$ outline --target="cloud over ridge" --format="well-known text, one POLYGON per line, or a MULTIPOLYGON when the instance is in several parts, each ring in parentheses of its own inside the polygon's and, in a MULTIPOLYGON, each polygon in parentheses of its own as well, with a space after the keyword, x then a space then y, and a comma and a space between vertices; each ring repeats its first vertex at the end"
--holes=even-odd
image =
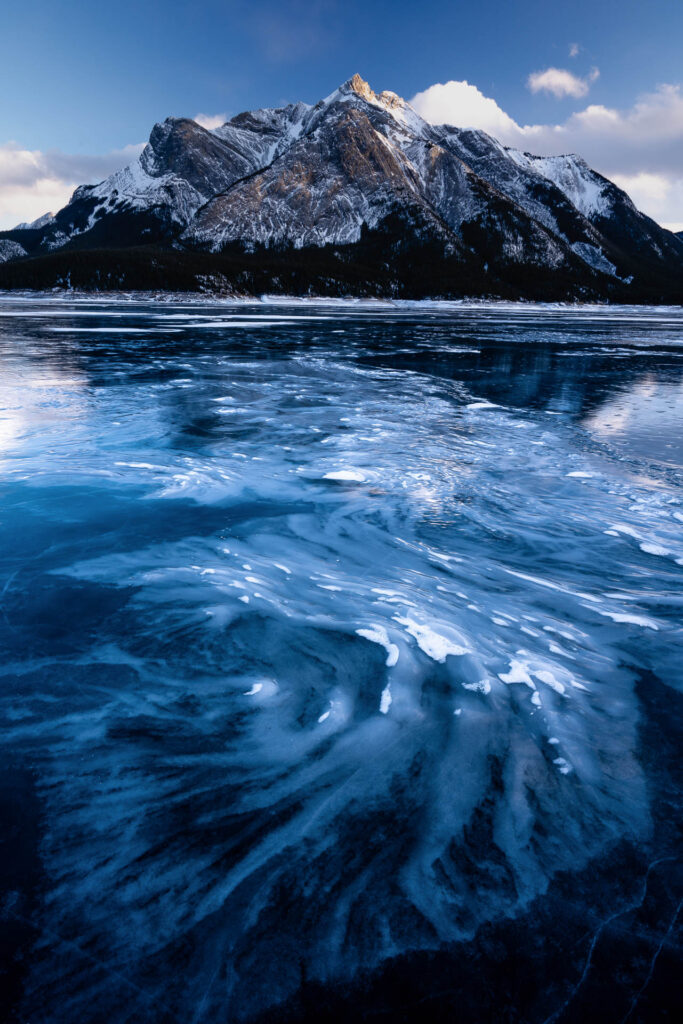
POLYGON ((193 120, 208 130, 213 130, 225 124, 229 119, 229 115, 226 113, 210 114, 198 113, 194 116, 193 120))
POLYGON ((642 94, 630 108, 618 109, 592 103, 558 123, 520 125, 491 98, 465 80, 435 84, 416 94, 410 102, 423 117, 432 123, 446 123, 484 130, 506 145, 541 155, 556 155, 569 152, 578 153, 591 166, 629 192, 640 209, 658 221, 677 230, 683 229, 683 96, 680 85, 662 84, 653 92, 642 94))

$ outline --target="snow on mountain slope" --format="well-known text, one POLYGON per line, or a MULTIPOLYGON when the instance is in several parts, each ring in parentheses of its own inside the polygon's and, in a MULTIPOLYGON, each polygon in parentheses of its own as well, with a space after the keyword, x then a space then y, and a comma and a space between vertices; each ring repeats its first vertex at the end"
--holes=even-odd
POLYGON ((17 225, 14 230, 38 230, 43 228, 49 224, 53 220, 55 216, 53 212, 47 212, 31 222, 23 222, 17 225))
POLYGON ((616 276, 616 266, 608 260, 603 251, 598 247, 585 242, 576 241, 572 245, 573 251, 590 266, 603 273, 616 276))
POLYGON ((625 270, 630 279, 637 263, 646 260, 650 265, 661 264, 679 266, 683 263, 683 249, 675 235, 664 229, 638 210, 629 196, 612 182, 589 167, 583 159, 575 154, 543 157, 508 149, 509 158, 527 171, 540 175, 562 192, 576 210, 582 214, 602 240, 588 239, 589 244, 572 245, 587 263, 602 271, 610 255, 618 262, 626 258, 628 265, 625 270))
POLYGON ((584 160, 574 154, 545 157, 536 156, 513 149, 505 149, 509 158, 520 167, 536 172, 560 189, 578 211, 588 218, 597 214, 606 215, 610 212, 610 200, 605 188, 606 180, 588 167, 584 160))
POLYGON ((443 136, 443 144, 495 188, 522 207, 527 213, 554 233, 571 242, 580 241, 598 245, 599 239, 585 213, 573 204, 567 193, 546 175, 541 174, 531 160, 525 161, 516 158, 523 156, 506 148, 485 132, 472 129, 458 129, 445 125, 437 129, 443 136))
POLYGON ((0 239, 0 263, 8 262, 14 259, 20 258, 27 255, 27 251, 18 242, 8 239, 0 239))
POLYGON ((265 108, 239 114, 231 120, 220 127, 213 130, 213 134, 217 137, 235 154, 235 158, 244 161, 244 174, 263 168, 297 140, 304 129, 307 114, 311 109, 310 105, 301 102, 280 108, 265 108))
POLYGON ((167 209, 171 220, 184 225, 204 201, 270 161, 270 151, 285 133, 288 120, 285 112, 280 118, 272 117, 269 122, 252 116, 251 124, 245 118, 236 125, 227 124, 212 132, 189 119, 169 119, 153 128, 150 140, 137 161, 111 176, 99 185, 76 191, 74 198, 86 198, 98 201, 91 217, 92 222, 109 207, 145 209, 155 205, 167 209))

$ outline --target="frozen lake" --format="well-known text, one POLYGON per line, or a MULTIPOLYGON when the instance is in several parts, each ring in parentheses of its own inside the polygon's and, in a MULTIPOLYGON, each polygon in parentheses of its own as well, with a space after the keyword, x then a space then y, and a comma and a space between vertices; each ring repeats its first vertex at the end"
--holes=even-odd
POLYGON ((671 1006, 680 951, 676 824, 680 819, 679 757, 683 716, 683 310, 662 308, 550 307, 527 305, 234 304, 6 298, 0 299, 0 708, 3 740, 0 914, 9 966, 2 981, 14 1020, 44 1022, 203 1022, 380 1019, 471 1021, 586 1021, 655 1020, 671 1006))

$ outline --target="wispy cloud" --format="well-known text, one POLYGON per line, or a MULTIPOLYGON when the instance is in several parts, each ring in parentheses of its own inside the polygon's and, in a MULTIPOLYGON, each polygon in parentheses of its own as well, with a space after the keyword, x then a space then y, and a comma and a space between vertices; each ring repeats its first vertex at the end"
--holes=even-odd
POLYGON ((618 109, 596 104, 588 105, 560 123, 520 125, 493 100, 465 81, 434 85, 415 96, 411 102, 422 116, 433 123, 446 123, 483 129, 505 144, 544 155, 576 152, 585 158, 590 165, 626 189, 640 208, 666 226, 675 226, 683 222, 683 94, 679 85, 661 85, 656 91, 642 95, 630 108, 618 109))
POLYGON ((572 43, 569 47, 569 58, 573 58, 577 57, 580 51, 580 46, 576 43, 572 43))
POLYGON ((209 114, 199 113, 194 116, 194 120, 203 127, 209 130, 212 130, 221 126, 229 119, 229 115, 224 112, 217 114, 209 114))
POLYGON ((30 222, 50 210, 57 210, 65 205, 74 189, 80 184, 97 182, 136 158, 143 148, 143 144, 135 144, 101 155, 69 154, 57 150, 43 151, 25 149, 13 141, 0 146, 0 229, 8 229, 20 222, 30 222))
POLYGON ((570 97, 579 98, 587 95, 591 85, 599 76, 599 70, 595 68, 584 78, 577 76, 565 69, 551 67, 545 70, 531 73, 527 80, 527 86, 532 93, 547 92, 558 98, 570 97))

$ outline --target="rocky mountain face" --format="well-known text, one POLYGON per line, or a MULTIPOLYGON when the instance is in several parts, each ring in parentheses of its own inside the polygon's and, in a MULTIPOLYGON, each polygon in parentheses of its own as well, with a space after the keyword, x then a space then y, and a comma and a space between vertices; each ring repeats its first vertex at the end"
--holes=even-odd
POLYGON ((619 301, 677 301, 683 294, 683 240, 639 212, 626 194, 576 156, 540 157, 506 148, 482 131, 428 124, 394 92, 375 93, 357 74, 323 101, 243 113, 211 132, 190 119, 171 118, 155 126, 140 159, 97 185, 79 187, 64 210, 0 235, 0 286, 64 282, 103 287, 164 287, 164 276, 189 287, 216 284, 232 289, 404 295, 518 295, 534 298, 612 298, 619 301))

